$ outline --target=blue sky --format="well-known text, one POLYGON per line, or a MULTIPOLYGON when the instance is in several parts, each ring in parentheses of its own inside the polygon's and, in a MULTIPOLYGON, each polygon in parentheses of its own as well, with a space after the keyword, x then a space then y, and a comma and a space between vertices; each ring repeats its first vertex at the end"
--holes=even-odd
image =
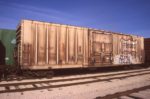
POLYGON ((150 0, 0 0, 0 28, 11 29, 16 29, 17 24, 18 24, 21 19, 27 19, 44 21, 65 24, 69 24, 77 26, 89 27, 99 29, 107 30, 121 33, 139 35, 139 36, 150 37, 150 0))

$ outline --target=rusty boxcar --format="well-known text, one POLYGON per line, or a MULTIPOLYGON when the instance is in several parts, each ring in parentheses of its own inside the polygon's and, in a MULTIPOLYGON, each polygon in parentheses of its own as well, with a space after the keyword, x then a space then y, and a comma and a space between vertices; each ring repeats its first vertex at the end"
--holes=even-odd
POLYGON ((128 35, 122 34, 106 31, 94 29, 81 27, 67 25, 52 23, 36 21, 26 20, 22 20, 18 26, 17 31, 16 38, 17 36, 17 44, 16 42, 17 48, 16 47, 17 56, 17 64, 23 69, 39 70, 40 69, 51 69, 69 68, 94 67, 115 66, 119 66, 127 64, 140 64, 144 63, 144 41, 143 37, 136 36, 132 35, 128 35))

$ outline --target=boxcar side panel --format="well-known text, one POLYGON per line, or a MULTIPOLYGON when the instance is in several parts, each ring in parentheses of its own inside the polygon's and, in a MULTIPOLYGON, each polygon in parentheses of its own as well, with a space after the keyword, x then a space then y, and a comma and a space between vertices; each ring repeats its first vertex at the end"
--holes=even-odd
POLYGON ((59 29, 60 27, 59 31, 60 35, 59 33, 59 64, 66 64, 67 63, 66 60, 66 32, 67 30, 65 26, 60 26, 59 29))
POLYGON ((45 24, 38 24, 37 27, 38 28, 37 37, 38 45, 37 46, 38 52, 37 50, 38 56, 37 55, 38 59, 37 57, 38 63, 36 64, 41 65, 45 65, 46 63, 46 42, 47 44, 46 39, 46 30, 45 32, 46 28, 45 30, 45 24))
POLYGON ((32 28, 31 30, 31 25, 30 21, 27 21, 25 24, 23 21, 22 25, 21 29, 22 27, 21 33, 22 31, 21 36, 24 37, 20 39, 22 39, 21 46, 22 46, 20 50, 22 50, 21 57, 21 61, 22 59, 21 65, 26 65, 26 66, 30 65, 30 57, 32 53, 30 50, 30 49, 32 45, 32 35, 31 37, 32 33, 31 34, 32 30, 31 32, 32 28))
POLYGON ((57 50, 56 47, 57 42, 55 41, 57 41, 56 38, 57 40, 56 36, 57 34, 56 33, 57 29, 56 26, 51 24, 49 27, 49 34, 48 32, 49 36, 49 51, 48 49, 49 53, 49 64, 52 65, 56 64, 57 63, 56 58, 57 58, 56 55, 57 50))
POLYGON ((56 24, 52 23, 41 22, 35 21, 25 20, 21 22, 22 29, 21 27, 21 35, 22 41, 21 46, 22 48, 21 52, 20 56, 22 61, 20 64, 23 69, 39 69, 58 68, 64 68, 81 67, 86 65, 87 67, 88 63, 88 30, 87 28, 83 28, 72 26, 56 24))

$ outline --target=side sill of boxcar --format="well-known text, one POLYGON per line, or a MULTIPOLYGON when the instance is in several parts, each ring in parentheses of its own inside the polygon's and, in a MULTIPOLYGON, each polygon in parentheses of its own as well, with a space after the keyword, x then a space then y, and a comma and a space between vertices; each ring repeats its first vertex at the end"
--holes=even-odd
MULTIPOLYGON (((29 70, 27 69, 32 70, 44 70, 55 69, 59 69, 72 68, 80 68, 84 67, 81 65, 54 65, 46 66, 48 65, 44 66, 46 65, 42 66, 38 66, 34 65, 35 66, 21 66, 21 69, 24 70, 29 70)), ((86 67, 87 67, 87 66, 86 65, 86 67)))
POLYGON ((114 65, 110 64, 105 64, 107 65, 98 65, 100 66, 96 65, 97 66, 89 65, 58 65, 44 66, 35 66, 37 65, 33 66, 21 66, 21 69, 24 70, 43 70, 58 69, 62 69, 77 68, 93 68, 91 67, 95 68, 96 66, 96 68, 107 67, 112 67, 127 66, 138 66, 143 64, 114 64, 116 65, 112 64, 114 65))

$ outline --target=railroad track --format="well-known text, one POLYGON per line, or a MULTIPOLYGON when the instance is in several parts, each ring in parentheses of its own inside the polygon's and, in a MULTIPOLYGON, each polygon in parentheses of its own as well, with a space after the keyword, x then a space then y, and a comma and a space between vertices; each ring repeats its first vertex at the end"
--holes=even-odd
MULTIPOLYGON (((144 90, 144 91, 149 89, 150 91, 150 85, 148 85, 143 87, 137 88, 136 88, 129 90, 121 92, 115 93, 116 94, 107 95, 103 97, 97 97, 94 99, 123 99, 120 97, 124 96, 128 97, 125 99, 129 98, 130 99, 130 98, 137 99, 143 99, 135 96, 132 96, 133 93, 137 93, 144 90)), ((147 96, 147 98, 148 98, 148 97, 147 96)))
POLYGON ((53 79, 40 80, 34 81, 27 81, 19 82, 21 81, 16 82, 0 83, 0 93, 16 92, 20 92, 34 90, 38 90, 50 88, 56 88, 69 86, 85 84, 97 82, 106 81, 110 81, 116 79, 124 79, 130 77, 144 75, 150 74, 150 68, 147 69, 133 70, 121 72, 110 73, 100 74, 95 74, 76 76, 75 77, 71 76, 72 77, 57 78, 57 77, 53 79))

